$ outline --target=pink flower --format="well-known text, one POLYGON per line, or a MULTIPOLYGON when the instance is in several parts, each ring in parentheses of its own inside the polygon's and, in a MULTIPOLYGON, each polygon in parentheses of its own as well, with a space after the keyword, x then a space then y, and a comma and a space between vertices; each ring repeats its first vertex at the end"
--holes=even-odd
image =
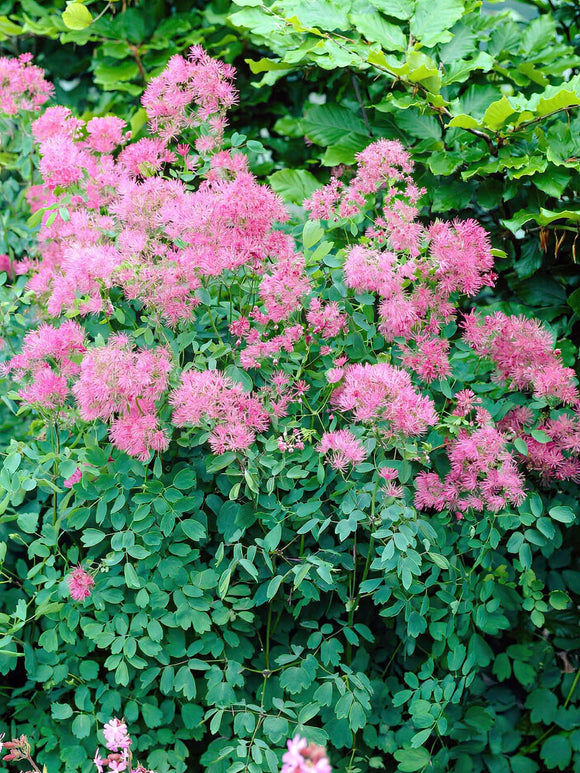
POLYGON ((82 472, 80 467, 77 467, 76 469, 69 478, 65 479, 63 484, 65 488, 72 488, 74 484, 80 481, 82 477, 82 472))
POLYGON ((169 400, 174 407, 173 422, 178 426, 192 425, 197 427, 208 421, 212 427, 209 440, 214 453, 245 450, 254 442, 257 432, 268 428, 270 420, 261 401, 250 393, 244 392, 241 384, 234 382, 219 371, 189 371, 182 373, 180 386, 171 393, 169 400))
POLYGON ((103 732, 106 742, 107 749, 116 752, 120 749, 125 750, 129 748, 132 742, 129 736, 126 723, 114 717, 104 725, 103 732))
POLYGON ((46 109, 42 115, 32 123, 32 132, 35 139, 41 143, 55 137, 66 137, 70 139, 75 138, 78 134, 83 122, 73 117, 70 109, 62 106, 53 106, 46 109))
POLYGON ((578 404, 580 398, 575 382, 575 374, 573 370, 562 365, 560 357, 553 349, 552 337, 538 320, 515 316, 507 316, 499 311, 482 319, 480 315, 473 312, 463 320, 464 337, 477 353, 490 359, 496 367, 496 378, 500 381, 507 382, 515 389, 530 391, 537 397, 555 400, 572 405, 578 404))
POLYGON ((109 153, 123 142, 123 130, 127 125, 122 119, 112 116, 92 118, 87 124, 88 140, 88 144, 93 150, 103 153, 109 153))
POLYGON ((437 421, 434 405, 430 398, 419 394, 414 388, 408 373, 388 363, 378 363, 373 365, 366 363, 362 365, 350 365, 345 368, 344 382, 332 393, 331 401, 334 406, 343 411, 351 411, 356 421, 376 424, 380 426, 387 435, 409 436, 422 434, 437 421))
POLYGON ((344 368, 336 367, 338 368, 332 368, 326 371, 325 375, 326 379, 329 384, 334 384, 339 382, 343 378, 344 374, 344 368))
POLYGON ((331 452, 328 458, 329 464, 337 470, 342 471, 346 469, 350 463, 355 466, 363 461, 367 456, 367 451, 359 440, 353 433, 348 430, 339 430, 332 432, 324 433, 317 448, 319 452, 325 454, 331 452))
POLYGON ((91 590, 95 583, 93 577, 79 565, 78 565, 68 577, 67 581, 71 598, 75 600, 80 600, 87 598, 91 595, 91 590))
MULTIPOLYGON (((232 83, 235 72, 234 68, 223 62, 210 58, 199 45, 190 48, 190 56, 188 60, 176 55, 171 58, 163 72, 149 83, 141 101, 147 111, 152 129, 166 139, 179 135, 185 129, 194 127, 208 121, 213 117, 222 117, 227 109, 237 102, 237 93, 232 83), (191 109, 192 104, 196 106, 196 110, 191 109)), ((222 126, 209 123, 217 139, 221 139, 222 126)))
POLYGON ((98 773, 103 773, 104 769, 104 764, 105 760, 100 756, 100 752, 97 748, 93 761, 97 769, 98 773))
POLYGON ((420 472, 416 479, 415 505, 420 509, 432 508, 438 511, 449 509, 456 512, 463 512, 470 508, 476 511, 489 510, 497 513, 512 504, 521 504, 525 497, 522 477, 517 468, 515 460, 506 447, 506 438, 493 426, 482 426, 470 433, 462 430, 456 440, 450 444, 448 454, 451 470, 442 481, 436 473, 420 472))
POLYGON ((44 71, 40 68, 31 64, 32 54, 23 54, 16 58, 0 57, 0 111, 10 116, 15 114, 19 111, 37 111, 47 101, 54 91, 53 85, 46 81, 44 77, 44 71))
POLYGON ((416 372, 423 381, 430 383, 435 380, 442 380, 451 374, 451 367, 448 359, 449 341, 443 338, 431 337, 424 335, 417 335, 414 340, 415 346, 414 351, 406 345, 401 345, 403 366, 416 372))
POLYGON ((304 739, 297 735, 287 742, 287 751, 282 757, 283 765, 280 773, 331 773, 331 767, 324 748, 314 744, 310 744, 304 739))
POLYGON ((323 303, 319 298, 315 298, 311 301, 309 310, 306 315, 308 324, 314 334, 320 334, 323 339, 327 340, 335 337, 347 327, 347 318, 345 314, 341 312, 337 302, 331 302, 323 303))

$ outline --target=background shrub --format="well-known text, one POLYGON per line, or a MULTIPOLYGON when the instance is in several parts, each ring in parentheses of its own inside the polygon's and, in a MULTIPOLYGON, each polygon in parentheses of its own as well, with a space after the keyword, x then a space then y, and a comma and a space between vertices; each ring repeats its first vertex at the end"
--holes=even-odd
MULTIPOLYGON (((48 768, 90 768, 97 725, 121 713, 139 732, 139 751, 156 770, 185 770, 188 763, 209 771, 278 770, 278 750, 294 731, 332 747, 337 770, 502 770, 574 769, 578 764, 577 621, 578 566, 574 548, 576 493, 573 483, 528 471, 543 447, 555 450, 549 422, 574 414, 554 395, 525 397, 523 386, 491 378, 493 363, 471 351, 451 319, 441 328, 441 340, 449 341, 451 375, 414 387, 431 398, 442 419, 430 434, 386 444, 375 422, 376 437, 347 411, 325 410, 335 387, 325 374, 343 354, 350 364, 402 364, 405 344, 415 350, 417 330, 390 343, 382 328, 378 297, 369 289, 348 289, 342 269, 353 241, 369 248, 364 224, 382 195, 348 218, 305 221, 298 209, 287 226, 305 255, 305 273, 323 303, 337 303, 349 322, 326 343, 307 304, 297 303, 293 319, 251 318, 264 343, 298 325, 302 335, 278 360, 260 359, 261 368, 242 366, 244 330, 229 326, 265 300, 256 293, 261 274, 250 267, 204 281, 197 308, 186 321, 172 325, 138 271, 127 280, 94 275, 87 286, 50 259, 55 250, 78 249, 78 234, 99 234, 99 248, 118 247, 128 214, 119 210, 119 192, 105 179, 98 194, 113 197, 89 206, 85 178, 59 188, 47 144, 42 149, 44 181, 39 245, 49 289, 21 299, 24 277, 9 283, 3 304, 9 337, 59 313, 82 322, 88 354, 72 346, 68 375, 57 357, 46 361, 53 372, 79 382, 75 369, 126 333, 137 348, 123 363, 141 363, 141 355, 161 346, 176 365, 168 387, 179 389, 178 373, 221 370, 243 389, 233 406, 271 387, 278 369, 311 386, 306 394, 293 393, 288 416, 272 421, 245 450, 217 453, 214 422, 176 430, 160 374, 152 408, 136 397, 173 439, 167 450, 140 460, 121 451, 117 427, 127 408, 80 418, 70 396, 58 410, 36 400, 36 412, 12 418, 8 426, 19 428, 0 473, 3 545, 0 661, 7 696, 1 730, 30 734, 48 768), (495 513, 415 507, 414 480, 427 469, 444 479, 449 470, 449 446, 470 419, 452 414, 458 390, 472 388, 495 425, 525 403, 533 413, 523 432, 510 434, 507 452, 527 468, 527 497, 495 513), (317 447, 325 433, 353 427, 369 458, 344 474, 324 464, 317 447), (66 578, 79 562, 96 578, 89 600, 71 601, 66 578), (393 468, 404 496, 387 487, 378 471, 384 463, 393 468), (55 309, 56 283, 64 274, 73 295, 55 309), (85 318, 83 304, 101 298, 104 306, 85 318), (72 228, 87 209, 93 218, 85 230, 72 228), (97 218, 111 207, 107 229, 97 218), (137 298, 127 291, 133 281, 139 283, 137 298)), ((134 192, 181 179, 192 194, 208 174, 212 151, 193 169, 181 157, 157 170, 137 162, 134 192)), ((256 172, 272 171, 278 141, 239 132, 224 141, 247 155, 256 172)), ((319 183, 304 172, 274 172, 272 184, 296 204, 319 183)), ((178 250, 186 248, 163 218, 148 237, 178 250)), ((487 310, 521 311, 521 305, 502 303, 487 288, 477 302, 487 310)), ((275 240, 264 264, 272 276, 286 253, 275 240)), ((268 192, 248 180, 248 191, 277 211, 268 192)), ((338 78, 308 72, 297 91, 303 97, 314 79, 338 78)), ((440 184, 420 166, 420 181, 432 192, 440 184)), ((103 170, 84 157, 91 183, 103 170)), ((472 200, 474 212, 488 224, 495 219, 472 200)), ((574 319, 568 314, 554 329, 563 334, 574 319)), ((267 44, 292 45, 270 31, 267 44)), ((127 105, 126 90, 109 104, 127 105)), ((542 368, 554 357, 544 345, 542 368)), ((15 391, 4 402, 16 411, 15 391)), ((87 253, 80 251, 75 259, 82 269, 87 253)), ((244 26, 235 13, 228 23, 244 26)), ((30 336, 22 351, 33 352, 30 336)))

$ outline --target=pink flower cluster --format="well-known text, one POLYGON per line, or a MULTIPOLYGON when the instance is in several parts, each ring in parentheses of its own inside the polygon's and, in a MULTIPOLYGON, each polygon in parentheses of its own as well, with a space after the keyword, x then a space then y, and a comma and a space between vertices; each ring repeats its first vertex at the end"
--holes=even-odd
POLYGON ((220 142, 225 123, 224 114, 237 100, 237 93, 232 82, 236 72, 232 66, 210 58, 199 45, 190 48, 190 55, 187 60, 178 55, 171 57, 164 71, 150 82, 142 98, 142 103, 148 114, 152 130, 166 139, 182 134, 184 130, 208 122, 212 131, 201 136, 196 144, 199 152, 211 150, 220 142), (194 113, 191 108, 192 102, 198 107, 194 113))
POLYGON ((98 773, 104 773, 106 765, 109 773, 121 773, 125 770, 129 773, 156 773, 140 765, 132 769, 132 755, 131 751, 132 741, 129 735, 126 721, 113 718, 103 726, 103 733, 106 743, 106 747, 109 752, 105 758, 101 757, 99 749, 97 750, 93 761, 98 773))
POLYGON ((579 405, 580 397, 575 382, 575 374, 573 370, 562 365, 558 352, 553 349, 552 337, 539 321, 518 316, 507 316, 499 311, 483 318, 478 314, 473 312, 463 320, 464 338, 480 356, 491 359, 496 369, 496 377, 498 381, 507 382, 512 388, 532 392, 535 397, 575 405, 579 405))
POLYGON ((344 429, 331 432, 327 432, 323 434, 317 449, 322 454, 329 454, 328 458, 328 462, 331 466, 340 471, 344 471, 351 465, 355 466, 365 460, 368 453, 358 438, 349 430, 344 429))
POLYGON ((521 457, 523 463, 528 469, 537 473, 545 480, 551 479, 580 481, 580 415, 577 410, 574 414, 563 413, 555 418, 548 418, 541 422, 534 428, 535 418, 531 410, 523 405, 510 411, 498 425, 507 437, 523 439, 527 447, 527 453, 521 457), (531 434, 533 428, 541 433, 540 438, 531 434))
POLYGON ((248 393, 244 392, 241 384, 234 382, 220 371, 209 371, 199 372, 190 370, 182 373, 180 386, 171 393, 169 399, 174 408, 173 421, 176 426, 199 426, 208 422, 212 428, 210 433, 209 442, 213 452, 219 454, 229 451, 244 451, 255 441, 256 433, 266 430, 270 422, 269 416, 260 400, 248 393))
POLYGON ((507 449, 507 438, 493 426, 482 426, 471 432, 462 430, 457 439, 450 443, 447 451, 451 469, 443 480, 435 473, 421 472, 417 475, 415 503, 419 509, 431 508, 437 510, 450 509, 461 517, 467 510, 499 512, 511 504, 518 505, 524 500, 523 477, 518 470, 516 461, 507 449))
POLYGON ((5 366, 5 372, 10 373, 18 380, 25 382, 25 386, 20 389, 18 393, 22 400, 37 407, 49 410, 58 410, 63 408, 69 393, 69 380, 80 372, 80 359, 86 350, 84 330, 79 324, 71 320, 67 320, 58 328, 45 324, 25 336, 20 354, 14 356, 5 366))
POLYGON ((0 57, 0 112, 12 117, 20 111, 38 111, 43 104, 53 95, 54 87, 44 77, 44 70, 30 63, 33 55, 26 53, 16 58, 0 57))
POLYGON ((331 773, 331 767, 324 748, 313 744, 308 744, 307 740, 297 735, 287 742, 287 750, 284 754, 282 759, 283 763, 281 773, 331 773))
POLYGON ((359 166, 355 176, 347 186, 333 179, 329 185, 315 192, 305 206, 314 218, 335 219, 356 217, 366 206, 370 197, 378 195, 382 189, 382 211, 366 234, 370 242, 366 245, 356 244, 348 250, 344 266, 345 284, 359 293, 375 292, 381 297, 379 330, 389 342, 399 337, 406 340, 403 364, 428 382, 446 377, 450 370, 447 354, 448 343, 438 336, 442 324, 449 322, 457 312, 451 295, 458 293, 474 296, 483 286, 494 284, 493 262, 487 233, 474 221, 434 222, 426 229, 417 219, 418 211, 416 204, 423 192, 412 182, 412 160, 397 141, 378 140, 358 155, 359 166))
MULTIPOLYGON (((173 324, 189 319, 200 302, 199 291, 224 274, 244 268, 256 277, 268 319, 279 323, 300 306, 301 297, 310 290, 302 256, 295 253, 292 240, 272 226, 288 217, 281 203, 270 187, 259 185, 249 170, 246 155, 218 150, 222 141, 222 120, 199 139, 215 143, 208 158, 209 168, 193 192, 179 180, 163 178, 164 167, 177 158, 168 144, 170 136, 144 138, 119 150, 127 139, 124 122, 115 117, 94 118, 85 125, 64 107, 49 108, 32 126, 39 145, 44 185, 32 188, 28 197, 34 209, 66 203, 67 218, 45 216, 40 236, 40 257, 29 285, 38 295, 47 295, 48 312, 54 315, 76 308, 83 314, 112 312, 109 294, 112 287, 121 287, 127 300, 137 300, 159 317, 173 324)), ((166 118, 180 127, 193 99, 197 101, 198 114, 204 114, 219 101, 221 110, 232 101, 219 91, 231 89, 229 67, 198 52, 190 63, 174 56, 167 71, 149 84, 145 100, 163 126, 166 118), (180 94, 179 110, 171 100, 173 90, 180 94), (177 74, 184 69, 191 74, 183 82, 177 74), (162 98, 164 88, 170 92, 162 98)), ((189 146, 178 145, 181 153, 189 146)))
POLYGON ((358 422, 378 425, 386 438, 397 436, 408 437, 421 434, 438 421, 433 402, 429 397, 419 394, 412 385, 410 376, 407 372, 388 363, 378 363, 373 365, 366 363, 347 366, 344 371, 344 379, 332 394, 331 403, 338 410, 352 412, 354 419, 358 422))
POLYGON ((169 439, 165 431, 160 428, 155 403, 166 390, 172 365, 169 353, 163 348, 136 351, 126 336, 116 335, 104 346, 90 349, 83 360, 79 377, 73 387, 81 418, 88 421, 96 419, 111 420, 111 439, 118 448, 145 461, 152 451, 162 451, 168 446, 169 439))
POLYGON ((95 582, 93 576, 86 571, 79 565, 68 576, 67 581, 71 598, 75 600, 82 600, 90 596, 95 582))

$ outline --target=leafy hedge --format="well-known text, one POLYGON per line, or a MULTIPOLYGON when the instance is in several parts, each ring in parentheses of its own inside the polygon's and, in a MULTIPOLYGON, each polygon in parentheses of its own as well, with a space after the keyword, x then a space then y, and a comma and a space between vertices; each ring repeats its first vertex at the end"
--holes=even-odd
MULTIPOLYGON (((418 218, 407 158, 398 144, 371 145, 359 164, 325 189, 305 170, 273 171, 270 182, 295 207, 283 231, 270 228, 283 213, 269 190, 244 170, 244 157, 259 172, 272 172, 276 139, 247 130, 224 138, 195 111, 186 113, 181 151, 149 91, 150 117, 160 119, 158 155, 147 155, 151 132, 99 151, 86 124, 55 111, 35 128, 40 147, 33 151, 24 116, 12 137, 15 169, 11 178, 21 213, 32 166, 40 164, 44 179, 30 198, 37 215, 5 241, 19 260, 24 247, 40 259, 26 278, 7 271, 1 297, 10 371, 20 390, 3 394, 12 440, 0 471, 0 555, 3 589, 0 599, 0 665, 4 678, 0 731, 29 734, 48 770, 90 768, 97 726, 121 714, 138 733, 137 752, 155 770, 277 771, 281 746, 294 732, 329 746, 336 770, 528 771, 579 768, 577 600, 580 588, 577 552, 577 409, 575 388, 543 328, 509 314, 523 309, 491 288, 491 251, 474 223, 465 242, 461 224, 426 231, 418 218), (402 396, 435 412, 421 429, 392 432, 394 393, 363 419, 379 388, 368 373, 405 380, 402 396), (214 415, 209 390, 193 408, 183 397, 189 376, 208 373, 225 378, 214 415), (413 308, 410 327, 393 330, 398 306, 370 269, 378 262, 400 292, 396 302, 413 308), (71 600, 68 577, 79 563, 96 581, 87 600, 71 600), (459 312, 483 286, 477 304, 488 314, 463 334, 459 312), (187 274, 191 250, 206 250, 226 269, 214 275, 204 262, 187 274), (424 499, 446 484, 447 507, 424 499), (369 189, 360 176, 376 162, 380 173, 369 189), (362 255, 371 279, 348 269, 362 255), (458 465, 458 454, 472 438, 476 449, 458 465), (128 230, 147 234, 143 246, 127 240, 128 230), (308 194, 314 219, 296 206, 308 194), (57 115, 65 146, 53 142, 57 115), (42 223, 37 248, 32 252, 32 229, 42 223), (373 388, 352 393, 352 378, 373 388), (291 232, 305 263, 286 237, 291 232), (107 384, 104 398, 94 371, 107 384), (351 403, 339 402, 348 386, 351 403), (152 421, 139 436, 143 416, 152 421)), ((350 165, 375 136, 400 136, 408 114, 406 133, 433 121, 394 104, 406 97, 432 112, 415 70, 388 105, 391 124, 350 101, 346 92, 384 87, 358 68, 360 42, 347 41, 352 72, 335 74, 337 7, 327 36, 320 18, 299 17, 287 27, 270 29, 270 13, 248 4, 226 22, 243 27, 252 13, 252 33, 281 56, 320 56, 330 75, 308 70, 295 94, 304 95, 312 84, 342 84, 345 105, 309 107, 301 125, 287 118, 277 128, 321 143, 323 163, 350 165), (359 127, 348 149, 344 130, 359 127)), ((478 215, 487 226, 499 222, 496 184, 516 192, 506 207, 516 206, 523 185, 492 171, 489 200, 436 208, 438 190, 458 184, 479 189, 463 164, 444 174, 429 167, 456 151, 464 157, 489 144, 468 130, 450 127, 443 140, 420 136, 413 149, 431 211, 478 215)), ((435 51, 473 37, 459 30, 510 29, 503 19, 481 18, 458 2, 454 14, 401 20, 367 23, 375 10, 349 11, 351 27, 422 33, 435 51), (452 32, 420 28, 422 23, 459 24, 452 32)), ((537 139, 538 126, 566 126, 561 113, 511 134, 507 120, 489 133, 493 145, 505 134, 512 153, 537 139)), ((520 286, 545 319, 560 320, 565 295, 556 283, 558 303, 543 303, 551 287, 543 278, 520 286)), ((97 61, 103 44, 92 24, 84 33, 97 61)), ((474 69, 458 92, 485 88, 474 69)), ((127 110, 128 89, 101 103, 127 110)), ((569 315, 553 327, 561 335, 574 320, 569 315)), ((564 364, 572 364, 574 349, 563 343, 564 364)), ((560 165, 573 192, 573 166, 560 165)), ((514 253, 513 270, 527 273, 514 253)), ((119 124, 96 124, 105 134, 119 124)))

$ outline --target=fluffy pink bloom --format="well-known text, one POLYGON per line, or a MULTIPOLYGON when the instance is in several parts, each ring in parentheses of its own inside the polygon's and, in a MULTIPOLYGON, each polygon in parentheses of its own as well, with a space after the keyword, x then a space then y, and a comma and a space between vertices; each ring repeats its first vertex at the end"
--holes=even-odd
POLYGON ((0 57, 0 111, 10 116, 14 115, 20 111, 37 111, 52 96, 54 88, 44 77, 44 71, 31 63, 32 54, 23 54, 17 58, 0 57))
POLYGON ((453 415, 464 417, 470 412, 481 402, 481 399, 476 397, 474 392, 470 389, 464 389, 456 393, 454 397, 456 401, 456 407, 453 412, 453 415))
POLYGON ((344 374, 344 368, 332 368, 327 370, 325 374, 326 379, 329 384, 334 384, 339 382, 343 378, 344 374))
POLYGON ((169 163, 175 160, 174 154, 167 149, 163 141, 157 138, 143 138, 132 144, 125 147, 119 156, 119 163, 129 172, 133 175, 147 177, 161 169, 165 163, 169 163))
POLYGON ((462 221, 456 220, 452 223, 437 221, 430 226, 427 233, 430 240, 430 255, 435 266, 435 276, 441 290, 447 294, 458 291, 467 295, 474 295, 485 285, 493 285, 495 276, 491 271, 494 262, 487 233, 476 221, 470 219, 462 221))
POLYGON ((318 298, 313 298, 306 316, 308 324, 313 334, 318 334, 325 340, 334 338, 347 327, 347 318, 345 314, 341 312, 338 303, 333 301, 324 303, 318 298))
POLYGON ((32 380, 27 386, 19 390, 18 395, 25 402, 34 406, 50 410, 56 410, 64 406, 69 392, 67 379, 64 376, 56 374, 46 362, 36 368, 30 373, 32 380))
POLYGON ((571 405, 578 404, 579 395, 575 382, 575 374, 573 370, 563 366, 557 352, 554 351, 551 335, 538 320, 515 316, 507 316, 500 312, 482 318, 474 312, 463 320, 464 337, 477 353, 492 360, 496 370, 496 378, 500 381, 507 382, 515 389, 533 392, 535 397, 557 400, 571 405))
POLYGON ((103 732, 106 742, 107 749, 117 753, 120 750, 125 750, 129 748, 132 742, 129 736, 126 723, 114 717, 104 725, 103 732))
POLYGON ((358 292, 376 292, 382 295, 391 295, 401 289, 402 278, 398 278, 395 273, 396 256, 393 252, 381 251, 361 245, 356 245, 349 249, 344 266, 345 284, 358 292))
POLYGON ((345 470, 349 464, 356 465, 362 462, 367 456, 367 452, 362 444, 354 434, 348 430, 340 430, 332 432, 324 433, 317 448, 320 453, 326 454, 330 452, 328 459, 331 466, 341 471, 345 470))
POLYGON ((118 335, 112 337, 106 345, 90 349, 83 360, 79 380, 74 384, 73 389, 82 418, 88 421, 98 418, 108 419, 117 413, 125 413, 133 410, 137 413, 148 413, 152 405, 167 388, 168 378, 172 365, 169 353, 163 348, 136 351, 126 336, 118 335))
POLYGON ((41 143, 47 140, 57 137, 64 137, 72 139, 79 135, 79 130, 82 126, 83 122, 73 116, 69 108, 59 105, 47 108, 43 114, 32 123, 32 132, 35 139, 41 143))
POLYGON ((439 511, 446 509, 461 513, 467 510, 499 512, 511 505, 518 505, 524 500, 523 479, 517 468, 515 460, 506 447, 506 438, 493 426, 483 426, 470 433, 464 431, 449 445, 448 454, 451 470, 442 481, 436 473, 420 472, 417 477, 415 503, 419 509, 431 508, 439 511))
POLYGON ((23 401, 51 410, 55 410, 64 406, 68 393, 68 379, 79 372, 80 367, 77 361, 85 351, 84 338, 84 331, 79 324, 69 319, 58 328, 45 324, 27 334, 24 339, 21 352, 6 363, 4 370, 26 385, 18 392, 23 401))
MULTIPOLYGON (((237 100, 237 93, 232 83, 235 72, 233 67, 220 61, 210 58, 199 45, 190 49, 189 60, 177 55, 171 58, 163 72, 150 82, 142 98, 142 103, 149 115, 151 128, 166 139, 177 136, 185 129, 194 127, 208 121, 213 116, 222 116, 237 100)), ((220 127, 213 132, 219 137, 221 134, 220 127)))
POLYGON ((301 298, 310 290, 310 284, 305 272, 304 260, 302 255, 291 253, 280 258, 271 272, 265 275, 260 285, 260 296, 266 307, 268 317, 275 322, 279 322, 287 318, 301 306, 301 298))
POLYGON ((580 416, 578 412, 572 414, 564 413, 555 418, 548 418, 533 427, 534 415, 530 409, 525 406, 520 406, 509 411, 499 424, 506 436, 523 439, 527 447, 527 453, 521 456, 521 462, 530 470, 540 475, 545 481, 554 480, 567 480, 580 481, 580 416), (533 428, 545 433, 545 442, 541 442, 530 433, 533 428))
POLYGON ((318 189, 312 193, 310 199, 304 200, 303 207, 310 212, 311 219, 322 219, 329 220, 335 218, 335 210, 341 195, 343 183, 336 178, 332 178, 330 183, 318 189))
POLYGON ((109 153, 123 142, 123 131, 127 125, 124 120, 114 116, 92 118, 87 124, 88 139, 87 140, 89 147, 98 152, 105 153, 109 153))
POLYGON ((169 438, 164 430, 160 428, 158 416, 154 413, 148 413, 142 414, 138 408, 132 409, 113 419, 110 430, 110 438, 116 447, 130 455, 136 457, 142 461, 147 461, 152 451, 160 453, 168 448, 169 438))
POLYGON ((249 393, 244 392, 241 384, 234 382, 219 371, 207 371, 199 372, 190 370, 182 373, 180 386, 171 392, 169 400, 174 407, 173 422, 178 426, 192 425, 199 426, 208 421, 212 426, 209 441, 214 453, 245 450, 254 442, 257 432, 265 430, 269 425, 269 417, 260 400, 249 393))
POLYGON ((309 744, 305 739, 297 735, 287 742, 287 749, 282 759, 283 765, 280 773, 331 773, 331 767, 324 748, 313 744, 309 744))
POLYGON ((259 359, 271 358, 282 351, 292 352, 296 343, 302 338, 304 332, 301 325, 294 325, 287 328, 284 332, 269 339, 261 338, 258 333, 255 338, 247 337, 247 346, 240 354, 240 364, 245 369, 253 367, 260 367, 259 359))
POLYGON ((449 343, 447 339, 419 335, 414 339, 415 347, 412 351, 406 344, 401 346, 403 366, 412 370, 424 381, 428 383, 446 378, 451 373, 451 369, 448 357, 449 343))
POLYGON ((77 467, 70 477, 64 480, 63 484, 65 488, 72 488, 74 484, 80 481, 82 477, 82 471, 80 467, 77 467))
POLYGON ((75 600, 81 600, 90 596, 94 585, 94 578, 79 565, 73 571, 68 577, 67 581, 71 598, 75 600))
POLYGON ((428 397, 420 395, 414 388, 408 373, 388 363, 379 363, 372 365, 367 363, 363 365, 351 365, 346 367, 343 384, 334 391, 331 400, 333 406, 342 411, 351 411, 356 421, 368 423, 379 423, 385 434, 409 436, 421 434, 437 422, 437 418, 432 400, 428 397))

